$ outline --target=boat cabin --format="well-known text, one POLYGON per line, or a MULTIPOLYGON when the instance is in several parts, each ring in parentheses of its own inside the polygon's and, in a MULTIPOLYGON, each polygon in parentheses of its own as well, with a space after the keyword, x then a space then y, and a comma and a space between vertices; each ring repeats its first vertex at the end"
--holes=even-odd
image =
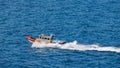
POLYGON ((53 37, 53 35, 47 36, 43 34, 41 34, 40 36, 39 34, 39 39, 43 41, 44 42, 52 43, 53 37))

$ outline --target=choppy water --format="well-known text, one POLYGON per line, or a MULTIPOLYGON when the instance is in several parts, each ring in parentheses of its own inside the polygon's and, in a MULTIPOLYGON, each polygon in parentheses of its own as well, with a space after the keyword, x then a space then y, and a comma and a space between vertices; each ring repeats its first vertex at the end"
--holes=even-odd
POLYGON ((0 68, 104 68, 120 68, 120 41, 120 9, 120 1, 118 0, 44 0, 37 0, 33 1, 27 0, 0 0, 0 53, 0 68), (51 34, 51 33, 55 35, 56 39, 59 39, 68 42, 68 44, 64 46, 55 48, 53 47, 35 48, 30 46, 38 46, 33 44, 32 44, 25 39, 25 36, 28 35, 35 37, 42 33, 47 34, 51 34), (74 47, 74 42, 76 39, 77 43, 74 47))

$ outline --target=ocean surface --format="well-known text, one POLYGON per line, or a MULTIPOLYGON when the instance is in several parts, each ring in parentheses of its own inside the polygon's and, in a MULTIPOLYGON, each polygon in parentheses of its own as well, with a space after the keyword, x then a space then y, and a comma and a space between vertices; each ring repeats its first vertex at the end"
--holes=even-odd
POLYGON ((120 68, 120 0, 0 0, 0 68, 120 68), (40 45, 40 44, 31 43, 25 39, 25 36, 29 35, 33 37, 37 38, 39 34, 48 34, 46 35, 54 34, 56 40, 60 40, 68 42, 66 43, 68 44, 58 47, 50 45, 52 46, 47 48, 44 44, 43 47, 36 47, 40 45))

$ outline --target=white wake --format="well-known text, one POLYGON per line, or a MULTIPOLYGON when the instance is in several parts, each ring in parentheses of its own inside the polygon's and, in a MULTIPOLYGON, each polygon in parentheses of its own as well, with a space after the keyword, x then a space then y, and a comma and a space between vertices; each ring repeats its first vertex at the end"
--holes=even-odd
POLYGON ((120 53, 120 48, 109 46, 110 47, 105 47, 94 44, 93 45, 89 45, 77 44, 77 41, 72 42, 61 45, 59 44, 42 44, 35 42, 32 44, 32 47, 39 48, 51 47, 56 48, 64 49, 75 50, 79 50, 83 51, 88 50, 92 50, 103 51, 107 51, 116 52, 120 53))

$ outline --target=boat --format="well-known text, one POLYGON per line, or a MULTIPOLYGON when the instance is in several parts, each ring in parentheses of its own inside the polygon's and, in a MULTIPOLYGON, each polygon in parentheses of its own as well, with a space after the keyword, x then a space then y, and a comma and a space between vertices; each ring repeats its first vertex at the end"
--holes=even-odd
POLYGON ((52 38, 55 37, 51 34, 50 36, 42 34, 41 35, 40 34, 38 38, 34 38, 30 36, 26 36, 26 39, 32 43, 36 42, 42 44, 52 44, 50 43, 55 44, 65 44, 67 42, 61 41, 57 41, 52 38))

